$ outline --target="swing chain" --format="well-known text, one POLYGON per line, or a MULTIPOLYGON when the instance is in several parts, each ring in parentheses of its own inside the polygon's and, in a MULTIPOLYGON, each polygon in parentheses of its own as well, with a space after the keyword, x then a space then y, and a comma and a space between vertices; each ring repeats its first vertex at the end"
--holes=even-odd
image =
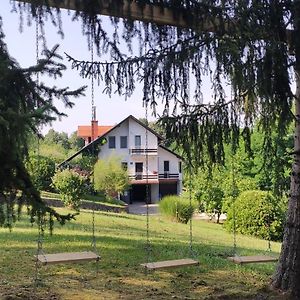
MULTIPOLYGON (((146 235, 146 244, 147 262, 148 264, 151 260, 151 251, 152 253, 150 238, 150 229, 149 210, 149 205, 150 201, 149 196, 149 184, 148 180, 149 166, 148 147, 148 127, 147 129, 148 123, 148 102, 149 101, 145 100, 145 115, 146 123, 145 140, 146 160, 146 235)), ((147 271, 147 268, 144 269, 147 271)))
MULTIPOLYGON (((192 215, 189 221, 189 247, 190 257, 196 259, 196 252, 194 251, 193 244, 193 230, 192 215)), ((191 170, 191 166, 189 163, 189 204, 191 211, 192 209, 192 183, 191 170)))
POLYGON ((236 192, 237 192, 236 189, 235 171, 235 167, 233 153, 232 156, 232 178, 232 198, 233 204, 232 202, 233 208, 233 250, 234 256, 238 256, 237 251, 237 240, 236 223, 236 210, 235 203, 237 195, 236 192))
MULTIPOLYGON (((92 208, 92 232, 91 247, 93 252, 98 255, 98 257, 96 261, 96 272, 98 275, 99 271, 99 255, 97 249, 96 243, 95 226, 95 201, 93 201, 92 208)), ((94 126, 95 116, 94 95, 94 80, 93 71, 91 74, 91 100, 92 112, 91 110, 92 116, 92 124, 91 128, 92 140, 92 155, 95 155, 94 141, 95 137, 94 126)), ((91 63, 93 67, 94 59, 94 37, 92 32, 91 31, 90 40, 91 59, 91 63)), ((93 173, 92 181, 93 189, 94 187, 94 175, 93 173)))
POLYGON ((42 280, 40 271, 41 265, 39 262, 39 258, 38 260, 39 255, 42 255, 44 258, 45 262, 47 262, 47 260, 43 250, 44 230, 44 222, 45 224, 41 211, 39 211, 38 218, 38 232, 37 247, 35 263, 35 276, 34 280, 35 286, 37 286, 41 284, 42 280))
MULTIPOLYGON (((34 280, 35 286, 38 286, 42 281, 41 277, 40 270, 41 265, 40 265, 38 257, 39 255, 43 255, 46 262, 46 258, 43 251, 44 228, 44 222, 43 218, 42 213, 43 212, 39 211, 37 216, 38 220, 38 233, 37 246, 35 264, 35 276, 34 280)), ((39 28, 40 18, 37 14, 35 26, 36 42, 36 62, 38 65, 39 61, 39 28)), ((39 135, 38 133, 37 140, 37 153, 38 163, 40 159, 40 142, 39 135)), ((39 72, 37 72, 36 75, 37 84, 39 84, 39 72)), ((36 102, 37 107, 39 106, 38 99, 36 102)))

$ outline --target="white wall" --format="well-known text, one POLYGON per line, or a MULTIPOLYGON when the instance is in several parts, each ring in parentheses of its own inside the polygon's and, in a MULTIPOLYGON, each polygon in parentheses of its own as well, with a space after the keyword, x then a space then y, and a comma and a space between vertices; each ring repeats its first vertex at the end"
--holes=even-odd
POLYGON ((117 127, 110 132, 106 135, 105 136, 107 139, 107 143, 102 146, 100 151, 99 154, 99 159, 105 159, 110 156, 114 155, 118 157, 123 161, 128 161, 129 159, 129 149, 127 148, 121 149, 120 146, 120 137, 123 136, 127 136, 127 144, 129 139, 128 132, 128 121, 122 123, 119 127, 117 127), (116 148, 114 149, 110 149, 109 146, 108 140, 109 136, 115 136, 116 140, 116 148))
MULTIPOLYGON (((146 129, 134 120, 130 118, 129 121, 129 137, 130 135, 129 142, 129 148, 135 148, 135 135, 140 135, 141 137, 141 148, 146 148, 146 129)), ((153 132, 147 131, 148 139, 148 149, 157 149, 158 145, 157 136, 152 133, 153 132)))
POLYGON ((164 173, 164 161, 169 161, 169 173, 179 173, 179 162, 181 161, 178 157, 166 150, 160 147, 158 148, 159 166, 159 173, 164 173))
MULTIPOLYGON (((146 154, 140 154, 130 155, 130 149, 135 148, 135 135, 141 135, 141 148, 146 148, 146 138, 145 136, 146 132, 145 128, 133 120, 134 119, 129 118, 118 127, 114 129, 105 136, 108 140, 109 136, 116 136, 116 148, 111 150, 108 146, 108 142, 102 146, 98 156, 100 160, 101 159, 105 159, 112 155, 116 156, 120 158, 122 162, 128 162, 128 174, 135 174, 135 162, 143 162, 143 173, 146 173, 146 154), (127 136, 128 148, 124 149, 120 149, 120 136, 127 136)), ((149 174, 153 174, 153 172, 158 172, 158 163, 157 154, 148 154, 148 166, 149 174)), ((156 135, 148 131, 148 149, 157 149, 158 144, 156 135)))

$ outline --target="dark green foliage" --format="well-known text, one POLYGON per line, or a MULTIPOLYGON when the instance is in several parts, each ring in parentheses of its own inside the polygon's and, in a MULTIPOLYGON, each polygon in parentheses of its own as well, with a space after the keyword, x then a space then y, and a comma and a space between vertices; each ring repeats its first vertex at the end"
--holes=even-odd
POLYGON ((59 192, 66 207, 70 207, 78 211, 80 207, 80 200, 86 191, 86 183, 87 179, 74 171, 66 169, 65 170, 57 172, 52 179, 52 183, 54 188, 59 192))
POLYGON ((266 239, 269 239, 277 241, 282 239, 283 233, 283 228, 285 216, 284 212, 286 209, 280 201, 273 196, 270 192, 255 190, 242 192, 228 211, 227 215, 227 219, 225 224, 226 228, 232 231, 234 224, 234 209, 235 211, 235 217, 236 231, 240 233, 252 235, 266 239))
POLYGON ((63 148, 67 150, 71 148, 70 142, 68 137, 67 133, 63 132, 59 133, 52 129, 51 128, 45 136, 43 141, 47 144, 58 144, 62 146, 63 148))
POLYGON ((77 131, 76 131, 72 133, 69 138, 70 147, 75 150, 79 150, 83 147, 84 147, 85 144, 84 139, 81 138, 77 136, 77 131))
POLYGON ((83 170, 90 172, 92 172, 94 168, 94 166, 97 161, 97 157, 93 156, 83 156, 78 158, 77 158, 73 161, 70 162, 70 165, 73 167, 78 167, 83 170))
POLYGON ((192 217, 197 205, 193 200, 191 204, 189 199, 185 197, 175 196, 165 196, 159 203, 159 209, 161 213, 165 215, 178 222, 180 222, 186 224, 192 217))
POLYGON ((4 36, 0 26, 0 167, 0 225, 6 225, 11 227, 17 216, 23 203, 29 206, 28 207, 32 222, 46 215, 51 228, 53 216, 62 223, 71 218, 71 215, 65 216, 61 216, 54 210, 43 203, 38 192, 31 179, 29 174, 24 165, 25 158, 28 151, 28 144, 27 139, 30 133, 38 134, 38 126, 45 124, 52 120, 57 116, 64 116, 53 105, 53 98, 61 99, 67 107, 72 107, 73 103, 70 101, 70 97, 82 94, 83 88, 76 91, 70 91, 67 89, 58 89, 54 87, 48 87, 41 83, 40 84, 35 80, 35 76, 40 73, 47 74, 55 78, 60 77, 65 66, 58 61, 62 58, 57 53, 58 46, 51 51, 44 50, 44 58, 35 66, 23 70, 9 55, 3 40, 4 36), (18 204, 19 210, 15 211, 15 204, 18 204))
POLYGON ((52 178, 55 172, 55 164, 53 160, 47 157, 39 156, 30 156, 27 161, 26 164, 26 168, 28 171, 32 181, 37 190, 51 191, 52 190, 51 185, 52 181, 51 177, 52 178))

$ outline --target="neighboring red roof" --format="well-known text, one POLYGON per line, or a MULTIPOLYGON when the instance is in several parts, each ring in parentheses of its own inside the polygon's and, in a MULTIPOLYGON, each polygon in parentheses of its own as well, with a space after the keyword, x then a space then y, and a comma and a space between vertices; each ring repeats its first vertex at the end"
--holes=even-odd
MULTIPOLYGON (((91 137, 92 134, 91 130, 91 126, 78 126, 77 135, 79 137, 85 138, 86 137, 91 137)), ((115 126, 98 126, 98 136, 101 136, 113 128, 115 126)))

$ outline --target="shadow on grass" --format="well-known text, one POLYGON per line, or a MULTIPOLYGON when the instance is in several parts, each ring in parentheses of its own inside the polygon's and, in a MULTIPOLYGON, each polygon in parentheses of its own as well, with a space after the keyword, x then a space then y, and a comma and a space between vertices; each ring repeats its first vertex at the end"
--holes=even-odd
MULTIPOLYGON (((68 298, 72 298, 73 292, 75 299, 90 299, 107 299, 111 298, 118 299, 122 297, 126 299, 169 299, 173 298, 184 299, 246 299, 265 288, 274 269, 274 263, 239 266, 227 261, 225 257, 233 255, 233 250, 229 243, 231 237, 221 227, 199 222, 194 222, 195 232, 193 247, 196 258, 200 261, 200 266, 158 271, 145 275, 144 269, 139 265, 147 261, 146 240, 146 217, 131 215, 96 212, 96 238, 98 251, 101 257, 100 266, 100 275, 95 276, 95 264, 89 263, 48 266, 42 269, 47 286, 50 290, 68 294, 68 298)), ((33 257, 36 251, 37 228, 28 227, 28 217, 23 216, 11 233, 5 230, 0 230, 0 299, 2 290, 10 286, 27 285, 31 282, 35 272, 33 257)), ((150 238, 151 250, 149 260, 158 261, 190 257, 189 248, 189 226, 176 223, 171 223, 161 218, 152 217, 150 227, 150 238)), ((46 234, 44 242, 44 251, 48 253, 84 251, 90 250, 91 236, 91 212, 86 212, 75 222, 69 223, 62 227, 56 225, 53 236, 46 234)), ((238 248, 238 254, 263 254, 260 250, 248 249, 247 246, 238 248)))

